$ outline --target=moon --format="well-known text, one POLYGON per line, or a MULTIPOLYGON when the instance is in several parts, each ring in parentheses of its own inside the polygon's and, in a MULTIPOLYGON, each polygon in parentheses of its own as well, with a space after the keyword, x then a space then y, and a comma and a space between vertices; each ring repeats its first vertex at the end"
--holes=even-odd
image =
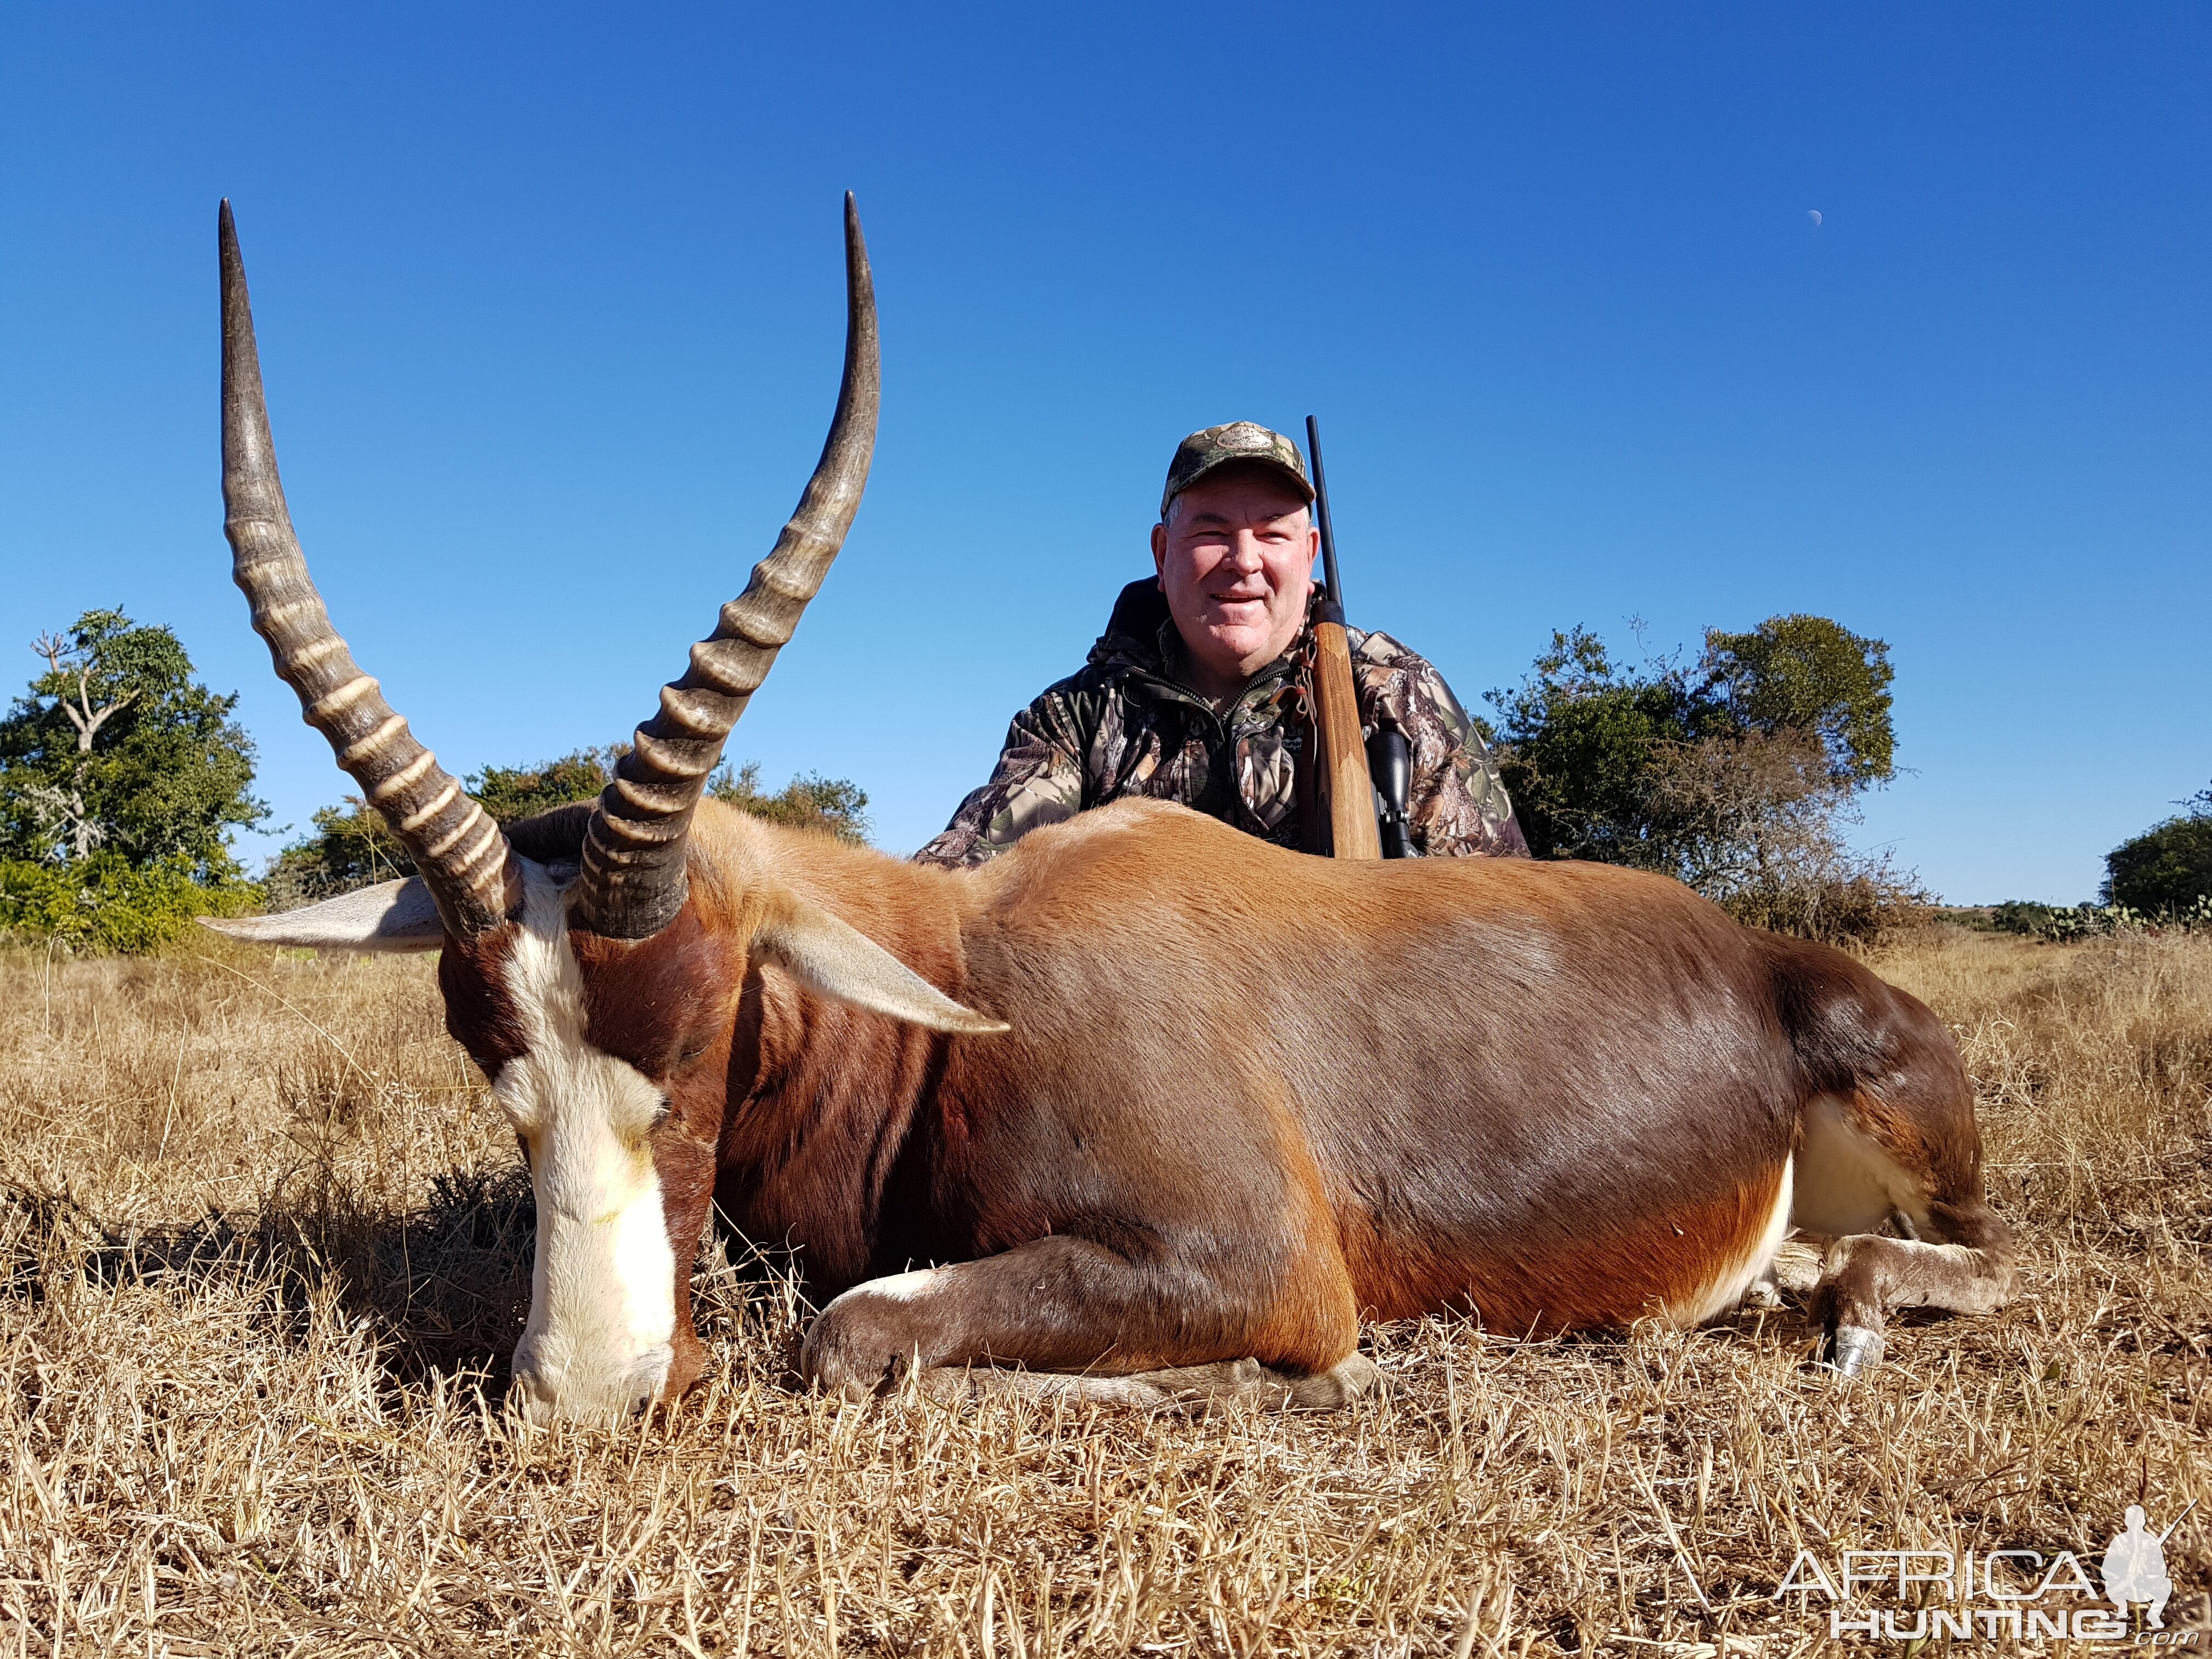
POLYGON ((1808 210, 1807 216, 1814 227, 1818 228, 1824 223, 1824 215, 1818 210, 1808 210))

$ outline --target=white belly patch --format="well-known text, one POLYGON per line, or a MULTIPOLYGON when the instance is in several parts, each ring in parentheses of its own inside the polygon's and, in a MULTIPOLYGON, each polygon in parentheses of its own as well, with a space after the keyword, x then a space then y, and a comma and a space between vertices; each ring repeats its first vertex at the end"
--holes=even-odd
POLYGON ((1832 1237, 1877 1231, 1894 1212, 1901 1212, 1924 1232, 1929 1221, 1924 1185, 1872 1139, 1850 1126, 1842 1100, 1825 1094, 1808 1103, 1802 1122, 1793 1224, 1804 1231, 1832 1237))
POLYGON ((1790 1228, 1795 1190, 1795 1159, 1784 1161, 1767 1218, 1750 1247, 1716 1273, 1702 1293, 1668 1310, 1668 1321, 1685 1328, 1704 1322, 1736 1306, 1748 1289, 1765 1273, 1790 1228))

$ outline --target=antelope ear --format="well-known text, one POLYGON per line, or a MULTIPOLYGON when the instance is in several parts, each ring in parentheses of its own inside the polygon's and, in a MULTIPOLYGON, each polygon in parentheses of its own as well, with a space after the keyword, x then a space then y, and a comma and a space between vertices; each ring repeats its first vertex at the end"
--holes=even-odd
POLYGON ((350 891, 310 906, 262 917, 228 919, 199 917, 201 926, 248 943, 374 952, 433 951, 441 947, 445 931, 428 888, 417 876, 350 891))
POLYGON ((948 997, 857 929, 821 908, 787 894, 780 896, 753 939, 753 948, 777 960, 803 982, 838 1000, 939 1031, 972 1035, 1003 1034, 1010 1026, 978 1013, 948 997))

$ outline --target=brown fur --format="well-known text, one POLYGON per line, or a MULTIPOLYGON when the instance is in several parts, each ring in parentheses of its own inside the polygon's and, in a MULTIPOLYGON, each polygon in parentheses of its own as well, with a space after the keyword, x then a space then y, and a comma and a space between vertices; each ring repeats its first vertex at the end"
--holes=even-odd
POLYGON ((449 1034, 469 1051, 488 1076, 495 1077, 507 1062, 521 1056, 527 1046, 509 994, 501 966, 514 939, 513 923, 465 940, 447 933, 439 961, 439 980, 446 1009, 446 1024, 449 1034))
POLYGON ((1660 1316, 1695 1304, 1709 1290, 1718 1268, 1747 1257, 1767 1224, 1777 1196, 1778 1169, 1698 1203, 1625 1224, 1597 1218, 1578 1237, 1517 1248, 1509 1242, 1486 1249, 1420 1252, 1388 1247, 1366 1229, 1346 1237, 1368 1319, 1406 1318, 1449 1307, 1479 1316, 1487 1328, 1541 1338, 1575 1329, 1623 1326, 1639 1316, 1660 1316))
MULTIPOLYGON (((653 1142, 680 1263, 704 1222, 708 1198, 750 1238, 798 1246, 811 1280, 829 1293, 922 1263, 968 1263, 920 1296, 848 1297, 810 1335, 806 1364, 826 1382, 864 1384, 901 1359, 1127 1373, 1249 1358, 1292 1376, 1326 1372, 1353 1351, 1358 1319, 1455 1310, 1517 1334, 1614 1325, 1697 1302, 1725 1268, 1742 1268, 1769 1219, 1805 1102, 1825 1091, 1850 1100, 1853 1124, 1926 1181, 1934 1213, 1982 1224, 1978 1137, 1950 1040, 1922 1006, 1838 953, 1743 930, 1674 882, 1606 866, 1486 860, 1349 865, 1278 850, 1182 809, 1135 802, 1082 816, 972 872, 918 868, 707 803, 691 832, 692 898, 677 924, 640 945, 573 935, 586 983, 591 1038, 662 1083, 672 1107, 653 1142), (839 915, 951 997, 1012 1026, 1003 1036, 948 1036, 830 1000, 747 947, 761 916, 786 894, 839 915)), ((1852 1309, 1912 1293, 1873 1278, 1852 1309)), ((679 1354, 678 1387, 696 1374, 696 1340, 679 1354)), ((495 1022, 464 1037, 495 1053, 495 1022)))

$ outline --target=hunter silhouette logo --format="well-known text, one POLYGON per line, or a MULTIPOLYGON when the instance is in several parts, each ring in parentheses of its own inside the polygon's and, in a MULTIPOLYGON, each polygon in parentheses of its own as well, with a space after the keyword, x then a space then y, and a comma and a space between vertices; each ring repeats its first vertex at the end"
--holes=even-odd
MULTIPOLYGON (((2153 1629, 2164 1627, 2163 1612, 2173 1589, 2164 1562, 2163 1544, 2184 1517, 2179 1517, 2155 1537, 2148 1532, 2144 1509, 2133 1504, 2125 1510, 2125 1529, 2112 1540, 2103 1558, 2102 1574, 2106 1596, 2125 1618, 2131 1602, 2149 1602, 2148 1622, 2153 1629)), ((2182 1515, 2196 1505, 2193 1498, 2182 1515)))

